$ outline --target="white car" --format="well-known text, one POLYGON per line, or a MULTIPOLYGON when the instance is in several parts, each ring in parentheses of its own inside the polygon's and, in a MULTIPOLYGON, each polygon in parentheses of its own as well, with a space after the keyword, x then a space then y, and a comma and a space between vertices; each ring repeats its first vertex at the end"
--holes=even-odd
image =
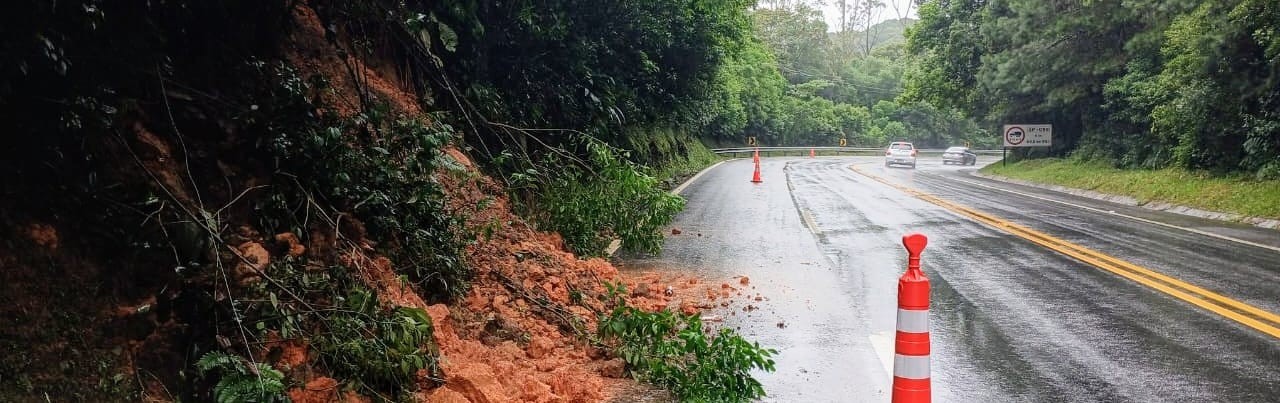
POLYGON ((885 166, 888 167, 894 164, 909 165, 913 170, 916 166, 917 151, 913 144, 908 142, 894 142, 889 145, 885 152, 885 166))
POLYGON ((943 156, 943 164, 945 165, 949 164, 972 165, 976 165, 976 154, 966 147, 960 147, 951 147, 945 150, 943 156))

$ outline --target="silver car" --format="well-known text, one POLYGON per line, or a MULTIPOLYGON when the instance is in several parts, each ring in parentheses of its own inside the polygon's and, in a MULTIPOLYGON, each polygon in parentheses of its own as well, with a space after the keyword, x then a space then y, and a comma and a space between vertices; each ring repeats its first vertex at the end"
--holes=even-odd
POLYGON ((942 158, 944 165, 950 164, 971 165, 976 165, 976 156, 968 147, 950 147, 944 151, 942 158))
POLYGON ((917 151, 913 144, 908 142, 892 142, 885 152, 885 166, 888 167, 894 164, 909 165, 913 170, 916 166, 917 151))

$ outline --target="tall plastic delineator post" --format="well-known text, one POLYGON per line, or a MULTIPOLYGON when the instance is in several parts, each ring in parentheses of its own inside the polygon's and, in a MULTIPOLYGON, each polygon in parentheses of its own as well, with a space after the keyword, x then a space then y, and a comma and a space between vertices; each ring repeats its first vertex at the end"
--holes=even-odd
POLYGON ((930 351, 928 314, 930 298, 930 290, 929 281, 920 268, 921 254, 927 244, 927 237, 918 233, 903 235, 903 244, 908 253, 908 270, 899 278, 898 291, 897 330, 896 335, 892 398, 892 403, 927 403, 931 401, 930 373, 930 351))

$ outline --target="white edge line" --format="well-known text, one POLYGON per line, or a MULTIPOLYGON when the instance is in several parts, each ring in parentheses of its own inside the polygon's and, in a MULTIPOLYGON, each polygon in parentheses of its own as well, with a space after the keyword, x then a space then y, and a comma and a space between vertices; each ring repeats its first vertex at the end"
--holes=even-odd
MULTIPOLYGON (((707 172, 715 168, 724 163, 736 160, 741 158, 730 158, 732 159, 723 160, 700 171, 677 187, 669 192, 670 194, 677 195, 681 193, 696 180, 702 176, 707 172)), ((609 245, 604 252, 606 257, 612 257, 621 246, 621 239, 614 239, 609 245)))
POLYGON ((1141 222, 1189 232, 1214 238, 1270 250, 1280 252, 1280 247, 1272 246, 1199 230, 1133 216, 1115 212, 1053 199, 988 185, 972 181, 941 175, 932 175, 934 176, 978 186, 1031 198, 1060 204, 1095 212, 1117 216, 1134 220, 1141 222))
POLYGON ((887 379, 892 379, 893 375, 894 347, 894 335, 888 332, 875 332, 867 336, 872 348, 880 362, 884 370, 885 375, 887 379))
POLYGON ((702 176, 707 172, 727 162, 732 161, 739 159, 740 158, 734 158, 730 159, 724 160, 704 169, 696 174, 674 189, 669 193, 673 194, 678 195, 683 192, 685 188, 686 188, 702 176))
POLYGON ((801 208, 800 211, 803 223, 812 234, 817 235, 819 232, 816 222, 808 209, 801 208))

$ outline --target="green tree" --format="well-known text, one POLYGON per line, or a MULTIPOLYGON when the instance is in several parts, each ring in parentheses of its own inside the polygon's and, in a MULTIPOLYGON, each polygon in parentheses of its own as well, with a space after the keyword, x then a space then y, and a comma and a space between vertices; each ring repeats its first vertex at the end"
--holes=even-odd
POLYGON ((827 26, 820 11, 804 4, 800 4, 790 8, 763 8, 753 11, 752 16, 756 34, 777 56, 779 68, 790 83, 801 83, 816 78, 831 76, 831 65, 828 57, 830 49, 830 40, 827 33, 827 26))

